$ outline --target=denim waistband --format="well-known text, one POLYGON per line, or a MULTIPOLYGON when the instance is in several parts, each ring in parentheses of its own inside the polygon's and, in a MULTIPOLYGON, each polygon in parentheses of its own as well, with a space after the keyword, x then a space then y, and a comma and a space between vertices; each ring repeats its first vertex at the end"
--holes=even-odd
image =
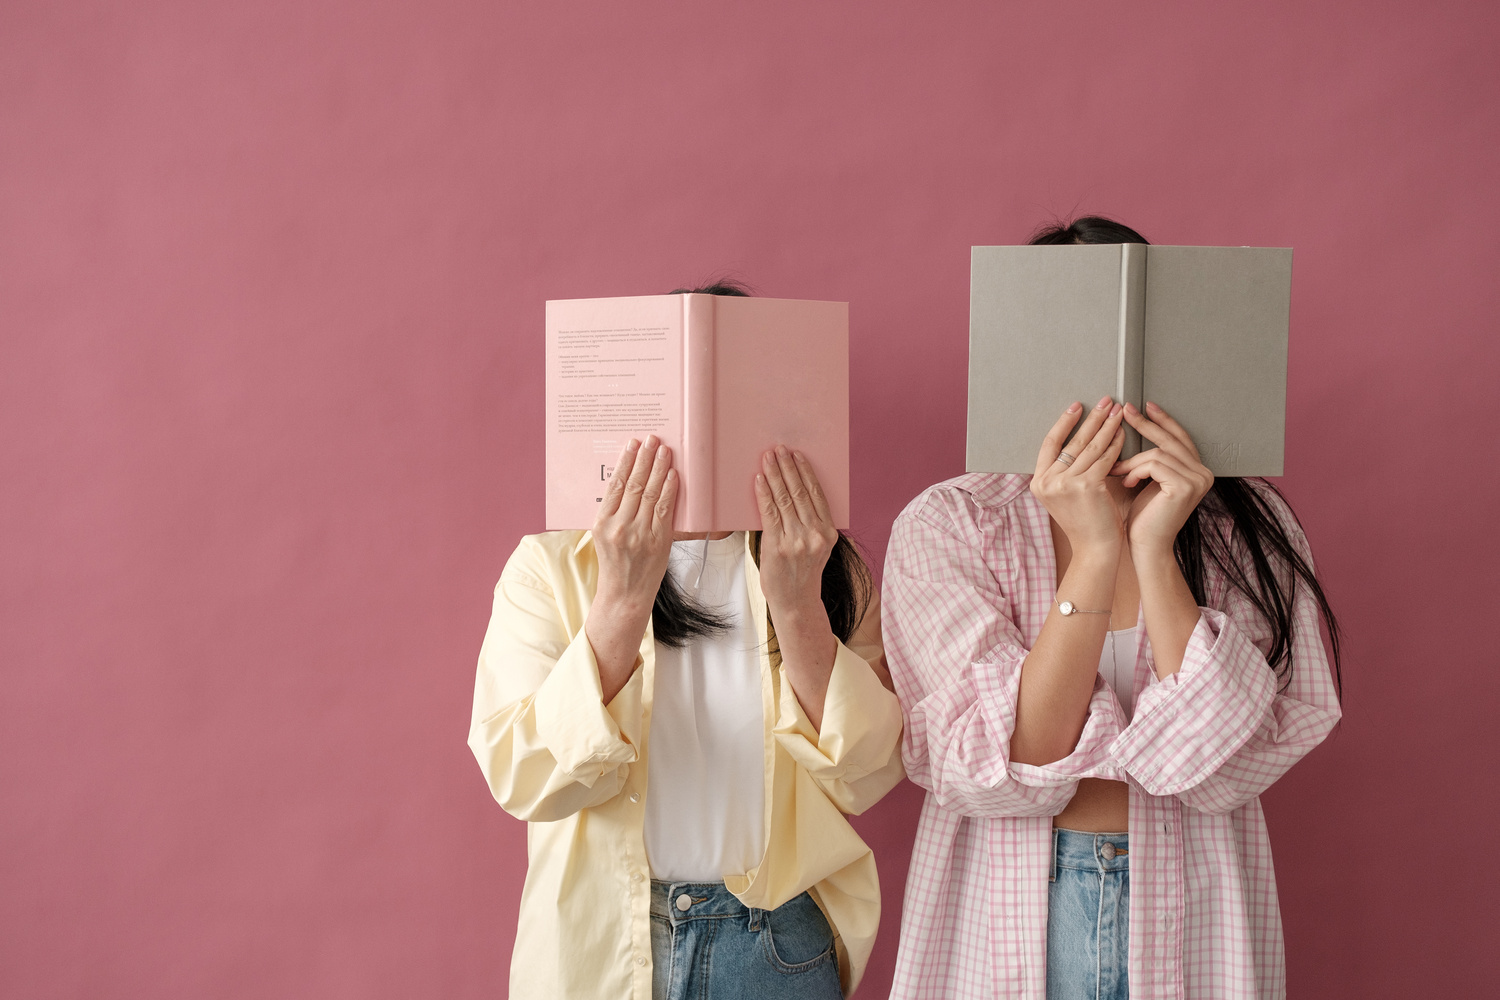
POLYGON ((1129 872, 1128 848, 1128 835, 1124 833, 1091 833, 1055 828, 1053 866, 1094 872, 1129 872))
POLYGON ((653 879, 651 883, 651 899, 650 912, 653 916, 670 918, 675 922, 697 918, 736 916, 754 912, 728 891, 724 883, 668 882, 653 879))

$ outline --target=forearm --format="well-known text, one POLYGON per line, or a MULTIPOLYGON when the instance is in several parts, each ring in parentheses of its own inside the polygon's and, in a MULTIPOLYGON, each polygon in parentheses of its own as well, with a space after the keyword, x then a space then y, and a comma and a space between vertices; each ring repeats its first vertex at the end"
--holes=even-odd
POLYGON ((585 632, 597 662, 604 704, 609 704, 629 680, 639 664, 639 651, 651 613, 652 606, 600 594, 591 607, 585 623, 585 632))
POLYGON ((832 632, 826 610, 819 598, 805 598, 778 612, 773 607, 771 615, 782 664, 782 672, 812 725, 821 731, 824 707, 838 648, 838 641, 832 632))
POLYGON ((1181 669, 1188 643, 1200 619, 1201 612, 1170 547, 1153 546, 1131 551, 1137 575, 1146 630, 1150 638, 1156 675, 1163 680, 1181 669))
POLYGON ((1107 613, 1062 615, 1055 602, 1034 645, 1022 664, 1014 729, 1010 742, 1010 758, 1013 762, 1037 765, 1047 764, 1066 757, 1075 747, 1087 719, 1088 709, 1113 603, 1119 549, 1076 552, 1058 589, 1058 600, 1068 600, 1081 609, 1107 613))

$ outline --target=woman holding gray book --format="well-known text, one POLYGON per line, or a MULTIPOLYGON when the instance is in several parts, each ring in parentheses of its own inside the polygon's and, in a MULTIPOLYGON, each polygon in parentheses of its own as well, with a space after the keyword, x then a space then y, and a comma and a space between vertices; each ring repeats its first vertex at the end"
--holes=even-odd
MULTIPOLYGON (((1299 524, 1279 492, 1263 479, 1214 478, 1182 425, 1152 403, 1141 410, 1106 397, 1089 409, 1071 405, 1042 441, 1033 476, 969 474, 932 487, 914 500, 896 521, 886 562, 884 627, 892 675, 905 712, 904 758, 909 777, 928 791, 910 870, 893 999, 1015 997, 1036 1000, 1141 997, 1269 998, 1285 996, 1281 929, 1270 849, 1257 796, 1330 732, 1338 719, 1338 631, 1299 524), (1120 461, 1127 425, 1156 447, 1120 461), (1332 669, 1320 632, 1320 615, 1332 639, 1332 669)), ((1145 243, 1135 231, 1106 219, 1087 218, 1041 232, 1032 243, 1145 243)))

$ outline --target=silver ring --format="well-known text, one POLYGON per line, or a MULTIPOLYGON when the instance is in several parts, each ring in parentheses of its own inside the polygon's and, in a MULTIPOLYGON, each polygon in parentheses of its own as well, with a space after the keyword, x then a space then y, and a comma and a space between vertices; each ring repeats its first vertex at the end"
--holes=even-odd
POLYGON ((1070 455, 1064 451, 1059 454, 1057 461, 1063 462, 1067 466, 1071 466, 1074 460, 1074 456, 1070 455))

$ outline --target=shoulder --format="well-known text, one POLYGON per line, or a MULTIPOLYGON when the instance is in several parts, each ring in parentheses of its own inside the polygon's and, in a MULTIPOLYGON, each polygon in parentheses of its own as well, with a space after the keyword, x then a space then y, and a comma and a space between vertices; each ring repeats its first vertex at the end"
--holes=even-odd
POLYGON ((1268 480, 1257 478, 1245 478, 1240 481, 1256 495, 1289 536, 1293 538, 1305 538, 1302 525, 1283 494, 1268 480))
POLYGON ((983 521, 997 517, 1013 506, 1031 499, 1028 475, 970 473, 947 480, 927 488, 911 501, 897 518, 897 530, 920 523, 957 534, 966 534, 978 527, 983 521))
POLYGON ((501 582, 509 581, 554 589, 561 579, 577 577, 585 565, 591 565, 594 557, 591 532, 584 530, 566 530, 545 532, 523 536, 508 560, 502 575, 501 582))

